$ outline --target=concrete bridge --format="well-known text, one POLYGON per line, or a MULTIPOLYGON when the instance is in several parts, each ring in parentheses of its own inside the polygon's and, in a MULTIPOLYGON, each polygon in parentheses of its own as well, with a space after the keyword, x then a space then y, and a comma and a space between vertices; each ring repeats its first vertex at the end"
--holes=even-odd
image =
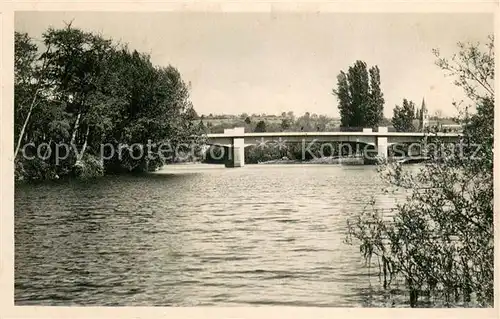
POLYGON ((208 141, 207 145, 215 145, 227 147, 230 150, 228 167, 241 167, 245 165, 244 152, 244 147, 252 145, 260 145, 264 143, 271 142, 280 144, 289 143, 334 142, 347 143, 351 142, 368 144, 375 147, 379 158, 386 158, 388 149, 391 145, 401 143, 421 143, 427 136, 427 140, 437 138, 445 142, 457 142, 461 134, 455 133, 437 133, 431 134, 420 132, 388 132, 387 127, 379 127, 376 133, 371 128, 366 128, 361 132, 273 132, 251 133, 245 133, 243 127, 229 129, 225 129, 224 133, 214 134, 207 134, 208 141))

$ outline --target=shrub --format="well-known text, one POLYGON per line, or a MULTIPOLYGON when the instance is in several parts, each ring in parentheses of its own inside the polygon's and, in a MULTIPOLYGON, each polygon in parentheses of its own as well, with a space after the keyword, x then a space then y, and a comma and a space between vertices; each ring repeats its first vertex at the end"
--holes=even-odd
POLYGON ((482 54, 478 46, 459 44, 461 51, 451 62, 438 56, 438 65, 458 78, 456 84, 464 88, 467 95, 476 106, 477 112, 470 117, 467 113, 460 119, 465 126, 462 140, 452 148, 439 148, 431 154, 432 161, 415 173, 404 170, 398 163, 380 165, 380 174, 391 186, 388 190, 408 190, 404 201, 388 212, 373 208, 364 211, 353 220, 348 221, 348 231, 347 242, 351 244, 357 239, 362 255, 371 266, 375 261, 380 265, 379 274, 385 289, 389 289, 393 282, 403 282, 409 295, 410 307, 420 306, 421 296, 427 296, 433 304, 443 301, 445 305, 493 306, 494 242, 493 219, 493 118, 494 104, 493 79, 493 37, 482 54))

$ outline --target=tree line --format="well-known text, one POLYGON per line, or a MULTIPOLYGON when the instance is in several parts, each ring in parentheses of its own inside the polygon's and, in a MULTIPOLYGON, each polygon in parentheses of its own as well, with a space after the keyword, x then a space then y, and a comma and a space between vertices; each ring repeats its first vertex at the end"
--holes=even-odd
MULTIPOLYGON (((254 116, 246 115, 243 117, 225 115, 224 120, 214 119, 202 116, 196 122, 202 127, 206 133, 223 133, 224 129, 238 127, 244 127, 246 132, 333 132, 341 130, 339 119, 307 112, 299 116, 294 114, 294 112, 287 112, 280 116, 270 117, 254 116)), ((382 126, 391 126, 391 120, 384 117, 379 124, 382 126)))
POLYGON ((140 147, 133 149, 129 146, 136 144, 145 145, 150 141, 156 144, 168 141, 174 145, 199 136, 200 128, 192 122, 196 115, 189 97, 189 84, 183 81, 178 70, 172 66, 157 66, 153 64, 148 54, 138 52, 95 33, 83 31, 69 25, 60 29, 49 28, 43 33, 41 42, 33 39, 27 33, 15 32, 15 89, 14 108, 15 166, 16 178, 27 180, 53 178, 72 175, 85 177, 125 171, 130 172, 153 170, 163 165, 167 161, 173 160, 160 156, 154 144, 151 149, 153 156, 147 156, 140 147), (115 149, 114 154, 107 154, 103 160, 102 147, 106 143, 108 150, 115 149), (124 147, 119 154, 116 150, 119 146, 124 147))

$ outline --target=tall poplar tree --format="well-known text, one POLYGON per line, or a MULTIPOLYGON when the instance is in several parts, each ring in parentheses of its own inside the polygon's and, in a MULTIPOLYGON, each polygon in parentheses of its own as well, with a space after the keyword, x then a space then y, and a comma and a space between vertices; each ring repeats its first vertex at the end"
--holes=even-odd
POLYGON ((338 98, 341 118, 341 127, 355 127, 357 128, 368 127, 375 128, 383 118, 383 111, 384 99, 383 94, 380 88, 380 71, 377 65, 368 69, 367 64, 363 61, 358 60, 349 68, 347 72, 341 71, 337 77, 337 88, 332 90, 333 94, 338 98))

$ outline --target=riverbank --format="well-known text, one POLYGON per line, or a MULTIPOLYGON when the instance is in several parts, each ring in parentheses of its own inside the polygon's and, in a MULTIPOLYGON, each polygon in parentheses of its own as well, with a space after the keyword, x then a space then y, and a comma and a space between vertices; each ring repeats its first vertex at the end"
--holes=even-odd
MULTIPOLYGON (((85 181, 94 180, 109 175, 146 175, 160 170, 166 166, 182 167, 186 167, 198 165, 209 165, 215 163, 208 163, 201 161, 194 161, 192 162, 179 162, 167 164, 150 171, 122 171, 118 172, 106 171, 102 167, 91 169, 84 167, 79 163, 78 167, 79 171, 78 173, 72 171, 65 174, 58 174, 54 172, 50 172, 47 174, 43 174, 34 178, 24 178, 22 174, 17 170, 15 180, 15 184, 23 184, 38 183, 46 181, 59 181, 76 180, 85 181)), ((369 160, 361 157, 325 157, 308 160, 298 160, 285 158, 260 162, 252 164, 248 163, 248 165, 281 165, 285 164, 300 165, 373 165, 377 163, 375 159, 369 160)), ((389 162, 398 162, 402 164, 417 164, 429 160, 429 158, 421 157, 413 158, 389 158, 389 162)), ((214 165, 223 165, 223 163, 217 163, 214 165)))
POLYGON ((260 165, 279 164, 318 164, 341 165, 365 165, 364 157, 320 157, 322 158, 317 158, 309 160, 291 160, 287 158, 280 159, 261 162, 257 163, 260 165))
MULTIPOLYGON (((357 157, 325 157, 308 160, 297 160, 283 159, 271 160, 257 163, 260 165, 280 164, 313 164, 346 165, 372 165, 377 163, 377 159, 366 159, 361 156, 357 157)), ((405 158, 388 158, 389 162, 397 162, 401 164, 416 164, 424 162, 431 159, 428 157, 407 157, 405 158)))

